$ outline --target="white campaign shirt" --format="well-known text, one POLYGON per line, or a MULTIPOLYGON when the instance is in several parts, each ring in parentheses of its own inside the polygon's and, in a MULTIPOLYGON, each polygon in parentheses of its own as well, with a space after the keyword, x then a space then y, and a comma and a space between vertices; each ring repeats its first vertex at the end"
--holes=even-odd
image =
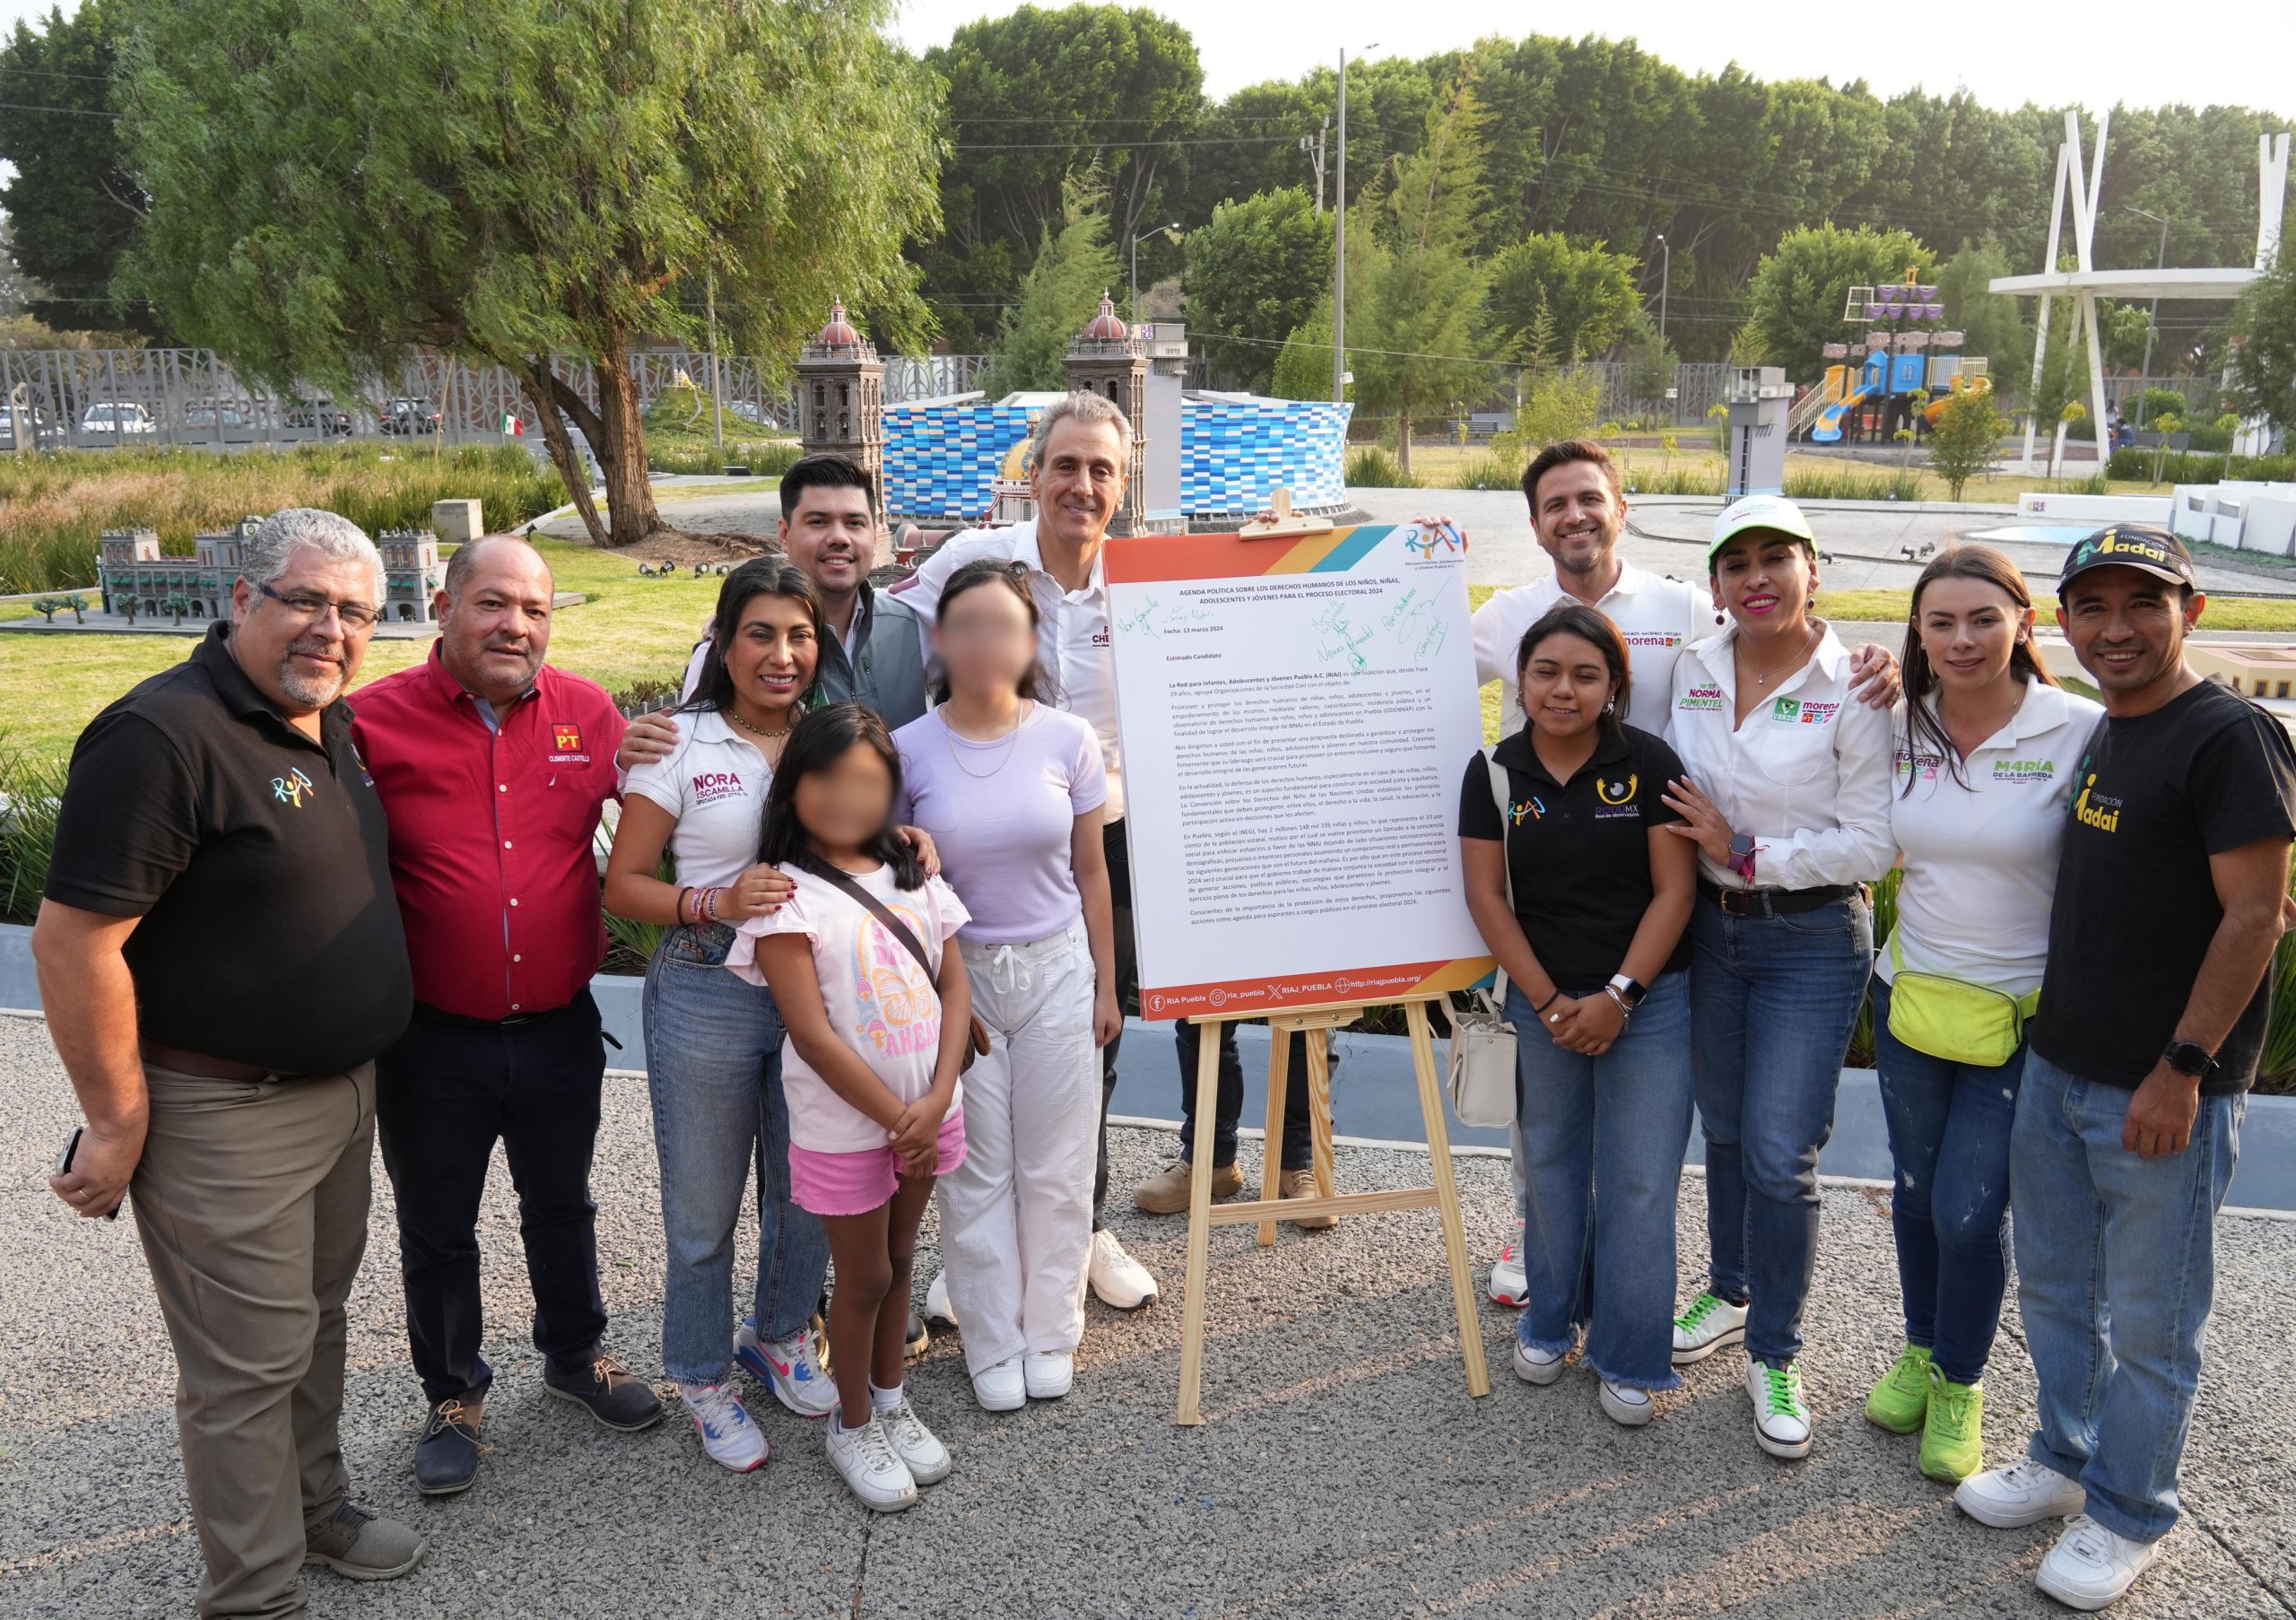
POLYGON ((1090 722, 1100 742, 1108 785, 1105 820, 1120 820, 1125 808, 1117 718, 1116 684, 1110 623, 1102 555, 1096 554, 1084 588, 1070 593, 1045 568, 1033 518, 1006 527, 961 531, 951 536, 909 579, 891 592, 916 611, 927 669, 935 666, 932 629, 943 585, 958 566, 982 560, 1025 562, 1039 616, 1039 661, 1051 684, 1054 704, 1090 722))
POLYGON ((675 860, 679 884, 694 886, 726 885, 757 861, 764 805, 771 771, 761 751, 720 711, 679 714, 679 736, 669 755, 638 764, 630 771, 624 789, 661 806, 676 819, 668 847, 675 860))
MULTIPOLYGON (((1664 734, 1670 710, 1674 669, 1682 649, 1692 641, 1712 633, 1723 621, 1712 606, 1710 593, 1693 583, 1669 579, 1622 562, 1617 583, 1595 606, 1622 632, 1629 645, 1632 684, 1627 723, 1655 734, 1664 734)), ((1515 666, 1522 634, 1567 597, 1555 572, 1528 585, 1496 593, 1472 615, 1478 685, 1502 682, 1500 736, 1511 736, 1526 725, 1515 666)))
MULTIPOLYGON (((1963 761, 1963 785, 1931 741, 1913 738, 1900 706, 1890 821, 1905 867, 1898 899, 1897 938, 1909 969, 1987 986, 2018 997, 2042 984, 2053 897, 2069 801, 2083 752, 2104 711, 2094 701, 2032 681, 2012 719, 1963 761)), ((1896 976, 1891 953, 1883 949, 1877 968, 1885 982, 1896 976)))
MULTIPOLYGON (((1674 668, 1673 709, 1665 733, 1692 781, 1721 812, 1735 833, 1752 835, 1757 847, 1754 887, 1796 890, 1877 880, 1893 865, 1896 850, 1891 830, 1892 716, 1852 696, 1848 651, 1827 626, 1809 662, 1784 677, 1735 727, 1734 624, 1683 650, 1674 668)), ((1712 862, 1701 849, 1699 865, 1702 877, 1726 889, 1748 886, 1736 873, 1712 862)))

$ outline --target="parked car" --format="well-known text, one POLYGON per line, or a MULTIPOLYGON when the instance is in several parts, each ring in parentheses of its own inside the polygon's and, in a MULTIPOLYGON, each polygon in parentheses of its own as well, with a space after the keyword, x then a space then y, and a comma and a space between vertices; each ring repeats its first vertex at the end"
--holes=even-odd
POLYGON ((350 436, 353 431, 353 422, 349 412, 326 396, 297 401, 285 414, 284 424, 289 430, 316 432, 324 437, 350 436))
POLYGON ((434 434, 441 431, 442 417, 438 409, 426 397, 401 396, 387 400, 378 414, 380 431, 387 435, 414 436, 434 434))
POLYGON ((248 414, 239 405, 206 404, 189 406, 183 413, 182 422, 187 431, 213 432, 218 430, 231 431, 244 430, 251 425, 248 414))
POLYGON ((135 402, 97 402, 90 405, 83 413, 79 431, 84 435, 100 435, 126 438, 152 435, 156 431, 156 424, 148 407, 135 402))

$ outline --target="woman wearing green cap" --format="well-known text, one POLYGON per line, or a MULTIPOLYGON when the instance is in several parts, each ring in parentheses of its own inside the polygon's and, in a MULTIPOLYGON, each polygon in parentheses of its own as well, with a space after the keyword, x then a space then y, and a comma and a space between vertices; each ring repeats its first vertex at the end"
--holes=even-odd
POLYGON ((1800 1320, 1814 1265, 1819 1215, 1815 1166, 1831 1129, 1839 1073, 1872 968, 1871 910, 1860 885, 1884 874, 1896 858, 1891 831, 1891 716, 1854 699, 1851 653, 1809 607, 1818 579, 1813 536, 1799 508, 1778 496, 1751 496, 1723 511, 1709 550, 1709 586, 1730 622, 1719 634, 1686 649, 1676 666, 1667 736, 1686 767, 1664 800, 1684 818, 1668 830, 1698 844, 1700 898, 1691 921, 1693 1069, 1705 1144, 1711 1262, 1709 1286, 1677 1319, 1673 1355, 1677 1365, 1699 1361, 1726 1343, 1744 1341, 1757 1441, 1770 1454, 1792 1459, 1808 1454, 1812 1426, 1799 1377, 1800 1320))

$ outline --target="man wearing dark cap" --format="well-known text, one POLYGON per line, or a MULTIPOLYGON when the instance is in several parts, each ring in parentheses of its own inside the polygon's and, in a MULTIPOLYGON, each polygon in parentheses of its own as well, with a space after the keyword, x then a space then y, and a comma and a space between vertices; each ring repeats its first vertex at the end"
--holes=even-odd
POLYGON ((2069 1519, 2036 1578, 2042 1591, 2083 1611, 2107 1607, 2152 1563, 2179 1514, 2178 1470, 2190 1424, 2213 1288, 2213 1220, 2224 1198, 2269 1012, 2268 967, 2281 934, 2296 817, 2296 753, 2278 723, 2233 691, 2199 677, 2186 662, 2183 645, 2205 607, 2183 543, 2163 528, 2123 524, 2097 531, 2073 547, 2060 574, 2058 621, 2107 709, 2078 768, 2050 922, 2048 959, 2011 1138, 2015 1250, 2022 1317, 2038 1380, 2038 1423, 2025 1460, 1964 1481, 1956 1500, 1973 1519, 2005 1529, 2069 1519))
POLYGON ((368 1234, 377 1058, 407 1023, 411 980, 387 858, 384 810, 354 745, 344 691, 355 675, 385 600, 381 558, 357 526, 328 511, 291 508, 265 520, 247 540, 230 622, 213 625, 187 660, 142 684, 96 717, 75 745, 33 947, 48 1029, 88 1121, 69 1165, 49 1186, 84 1217, 131 1204, 178 1366, 177 1421, 192 1517, 206 1570, 197 1602, 202 1616, 275 1616, 305 1608, 300 1566, 315 1560, 362 1581, 403 1575, 422 1557, 422 1538, 352 1502, 339 1441, 346 1347, 345 1304, 368 1234))

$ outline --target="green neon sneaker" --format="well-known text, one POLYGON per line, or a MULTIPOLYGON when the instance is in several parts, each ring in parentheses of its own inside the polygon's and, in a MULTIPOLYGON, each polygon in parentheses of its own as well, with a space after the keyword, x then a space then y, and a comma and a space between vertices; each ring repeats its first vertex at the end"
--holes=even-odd
POLYGON ((1929 1405, 1932 1383, 1931 1350, 1908 1344, 1886 1375, 1874 1387, 1866 1406, 1866 1415, 1872 1424, 1893 1433, 1909 1434, 1922 1428, 1929 1405))
POLYGON ((1956 1485, 1982 1468, 1982 1437, 1983 1392, 1981 1384, 1962 1385, 1945 1379, 1933 1368, 1923 1439, 1918 1456, 1919 1472, 1934 1479, 1956 1485))

